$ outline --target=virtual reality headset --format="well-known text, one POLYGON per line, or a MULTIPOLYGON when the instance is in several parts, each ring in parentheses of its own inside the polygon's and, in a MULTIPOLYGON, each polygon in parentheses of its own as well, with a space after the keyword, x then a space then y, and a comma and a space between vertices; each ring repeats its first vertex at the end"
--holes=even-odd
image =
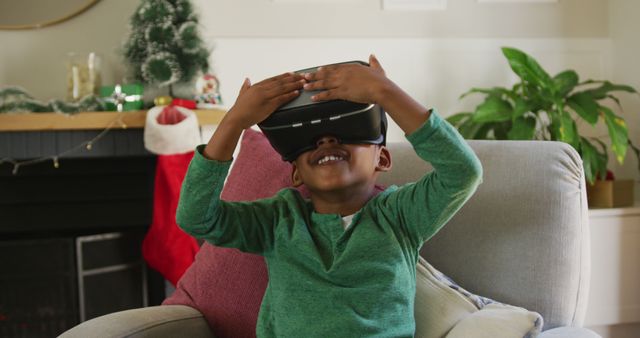
MULTIPOLYGON (((385 145, 386 141, 387 119, 382 107, 376 104, 365 104, 342 100, 336 100, 317 102, 312 101, 310 97, 321 91, 303 91, 299 96, 280 107, 266 119, 258 125, 274 149, 281 155, 283 160, 291 162, 304 152, 317 148, 317 141, 324 136, 334 136, 340 143, 353 144, 378 144, 385 145)), ((315 72, 318 67, 314 67, 297 71, 296 73, 308 73, 315 72)), ((360 61, 342 62, 342 64, 354 63, 368 66, 368 64, 360 61)))

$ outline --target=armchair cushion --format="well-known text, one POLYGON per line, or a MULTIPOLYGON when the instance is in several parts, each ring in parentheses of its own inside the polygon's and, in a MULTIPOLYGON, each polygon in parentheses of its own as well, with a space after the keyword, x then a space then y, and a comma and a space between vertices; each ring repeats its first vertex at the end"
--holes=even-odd
POLYGON ((529 311, 523 308, 503 304, 490 299, 475 295, 465 290, 439 271, 434 268, 424 259, 420 257, 417 267, 415 314, 416 324, 416 338, 438 338, 443 337, 452 338, 475 337, 507 338, 514 337, 534 337, 541 332, 543 322, 542 318, 538 313, 529 311))
MULTIPOLYGON (((201 312, 217 337, 254 337, 258 313, 268 280, 264 259, 260 256, 241 252, 235 249, 217 247, 205 242, 196 256, 194 262, 179 281, 175 292, 163 302, 165 306, 179 304, 191 306, 201 312)), ((248 201, 271 196, 284 187, 291 185, 291 167, 289 163, 283 162, 262 133, 248 129, 243 134, 240 148, 221 195, 222 199, 229 201, 248 201)))
POLYGON ((201 313, 194 309, 186 306, 174 305, 176 306, 156 306, 122 311, 100 316, 84 322, 61 334, 58 338, 120 338, 124 337, 131 338, 174 337, 205 338, 214 338, 201 313))

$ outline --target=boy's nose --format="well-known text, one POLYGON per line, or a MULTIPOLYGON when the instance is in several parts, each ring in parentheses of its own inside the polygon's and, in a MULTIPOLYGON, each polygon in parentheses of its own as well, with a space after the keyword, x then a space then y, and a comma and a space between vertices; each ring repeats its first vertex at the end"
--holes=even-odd
POLYGON ((316 145, 317 147, 334 145, 335 144, 339 143, 337 138, 333 136, 329 135, 328 136, 324 136, 320 138, 316 141, 316 145))

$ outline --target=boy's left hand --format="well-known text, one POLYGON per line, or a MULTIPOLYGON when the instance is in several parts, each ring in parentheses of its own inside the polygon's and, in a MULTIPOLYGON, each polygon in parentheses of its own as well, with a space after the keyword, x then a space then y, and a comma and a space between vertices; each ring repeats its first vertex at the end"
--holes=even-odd
POLYGON ((322 90, 321 92, 313 96, 311 100, 320 101, 340 99, 361 103, 372 103, 381 104, 381 95, 390 82, 380 64, 372 54, 369 58, 369 67, 359 64, 345 64, 325 66, 318 68, 317 72, 304 74, 304 79, 310 82, 304 85, 304 90, 322 90))

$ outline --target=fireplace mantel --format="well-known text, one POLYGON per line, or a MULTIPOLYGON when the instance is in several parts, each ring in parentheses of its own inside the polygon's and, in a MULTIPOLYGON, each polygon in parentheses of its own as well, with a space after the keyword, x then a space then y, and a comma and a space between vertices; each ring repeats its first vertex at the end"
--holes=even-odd
MULTIPOLYGON (((146 111, 133 111, 131 112, 83 112, 74 114, 50 113, 0 114, 0 132, 43 131, 82 130, 95 130, 104 129, 121 116, 123 122, 127 128, 144 128, 146 117, 146 111)), ((226 110, 218 109, 211 110, 195 110, 200 125, 205 125, 218 124, 221 120, 226 110)))
MULTIPOLYGON (((144 147, 143 136, 143 130, 146 119, 146 111, 135 111, 133 112, 86 112, 74 114, 48 113, 0 114, 0 159, 5 158, 20 160, 54 156, 73 148, 82 143, 91 140, 111 125, 112 129, 93 145, 91 150, 81 149, 68 154, 66 158, 88 157, 139 156, 150 155, 144 147)), ((224 118, 225 110, 195 110, 200 125, 216 125, 224 118)))

